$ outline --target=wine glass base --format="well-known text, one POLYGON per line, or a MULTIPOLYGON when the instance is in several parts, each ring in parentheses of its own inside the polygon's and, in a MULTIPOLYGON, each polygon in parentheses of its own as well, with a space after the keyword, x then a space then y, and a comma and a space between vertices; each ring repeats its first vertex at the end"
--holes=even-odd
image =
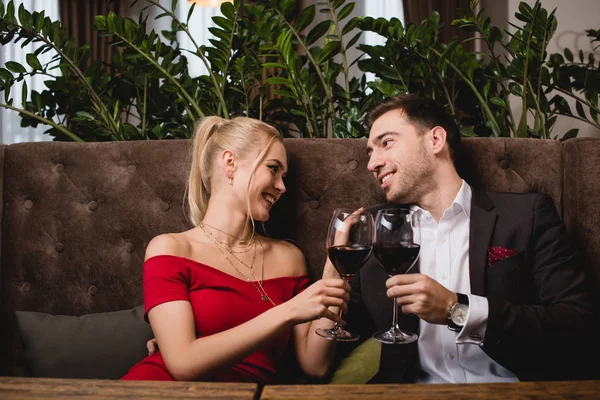
POLYGON ((407 344, 415 342, 418 338, 418 335, 413 333, 407 332, 403 332, 397 329, 391 329, 384 331, 380 331, 374 334, 373 338, 379 342, 386 344, 407 344))
POLYGON ((357 341, 361 337, 357 334, 340 329, 328 329, 318 328, 315 332, 320 336, 326 339, 335 341, 344 342, 350 342, 357 341))

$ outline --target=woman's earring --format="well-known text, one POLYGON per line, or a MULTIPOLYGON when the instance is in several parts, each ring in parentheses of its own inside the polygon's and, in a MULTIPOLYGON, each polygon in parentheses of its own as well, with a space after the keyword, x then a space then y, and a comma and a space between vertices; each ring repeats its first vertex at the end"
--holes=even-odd
POLYGON ((229 178, 229 184, 232 188, 233 184, 233 178, 229 178))

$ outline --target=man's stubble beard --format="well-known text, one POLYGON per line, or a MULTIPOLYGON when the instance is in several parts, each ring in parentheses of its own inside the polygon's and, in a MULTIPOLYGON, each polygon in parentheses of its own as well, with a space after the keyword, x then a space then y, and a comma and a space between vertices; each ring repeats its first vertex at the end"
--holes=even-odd
POLYGON ((398 189, 393 192, 391 191, 386 194, 386 201, 398 204, 418 204, 420 200, 428 193, 432 191, 435 184, 432 178, 433 167, 430 159, 425 155, 424 143, 419 149, 419 153, 405 166, 409 167, 405 169, 403 177, 398 176, 396 179, 403 179, 403 184, 398 183, 398 189))

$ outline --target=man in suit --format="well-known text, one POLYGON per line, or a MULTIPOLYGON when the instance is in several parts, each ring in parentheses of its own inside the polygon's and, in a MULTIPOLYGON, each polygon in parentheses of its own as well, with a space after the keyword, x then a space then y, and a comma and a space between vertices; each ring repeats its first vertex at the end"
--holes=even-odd
POLYGON ((549 197, 543 194, 484 193, 468 185, 458 174, 454 163, 460 156, 461 136, 453 118, 435 101, 410 95, 387 99, 374 108, 367 117, 370 134, 367 147, 369 158, 368 168, 376 177, 389 203, 410 205, 420 223, 422 238, 418 272, 389 277, 373 257, 354 275, 352 298, 346 318, 349 328, 368 338, 375 330, 389 329, 392 319, 392 297, 396 300, 400 311, 400 328, 420 334, 418 341, 411 344, 383 345, 379 372, 371 382, 459 383, 582 378, 580 356, 590 342, 594 318, 588 278, 549 197))

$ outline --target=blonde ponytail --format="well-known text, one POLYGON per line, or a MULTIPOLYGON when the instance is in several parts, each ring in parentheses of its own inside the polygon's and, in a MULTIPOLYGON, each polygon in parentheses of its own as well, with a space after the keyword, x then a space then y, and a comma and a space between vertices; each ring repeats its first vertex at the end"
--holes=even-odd
POLYGON ((214 116, 210 116, 203 119, 198 123, 193 137, 192 156, 191 168, 188 181, 187 195, 189 211, 189 218, 193 226, 197 226, 203 219, 206 213, 211 193, 211 179, 216 155, 225 150, 230 150, 240 157, 258 148, 259 155, 252 168, 250 183, 255 169, 264 157, 273 141, 282 139, 277 130, 273 127, 263 122, 251 118, 239 117, 229 120, 214 116))

